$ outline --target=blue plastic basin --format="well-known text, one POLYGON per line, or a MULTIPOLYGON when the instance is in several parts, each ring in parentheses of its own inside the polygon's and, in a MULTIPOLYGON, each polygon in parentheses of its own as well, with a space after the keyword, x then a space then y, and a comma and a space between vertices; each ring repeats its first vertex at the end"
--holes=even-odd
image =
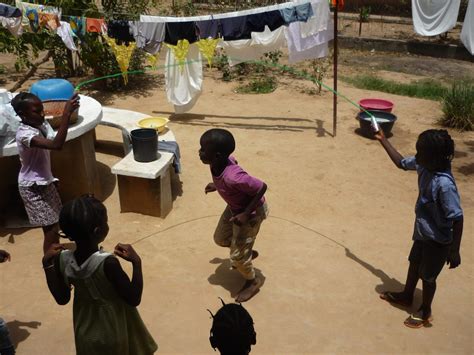
POLYGON ((30 89, 30 92, 38 97, 41 101, 58 100, 69 100, 73 96, 74 92, 74 88, 72 84, 68 81, 64 79, 44 79, 46 80, 41 80, 33 84, 30 89))

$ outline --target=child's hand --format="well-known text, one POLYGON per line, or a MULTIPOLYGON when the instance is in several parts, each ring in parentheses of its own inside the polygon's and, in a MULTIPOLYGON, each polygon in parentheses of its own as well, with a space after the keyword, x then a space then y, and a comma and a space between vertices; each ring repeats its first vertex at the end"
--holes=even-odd
POLYGON ((217 190, 214 183, 209 183, 205 188, 205 194, 210 193, 208 192, 213 192, 217 190))
MULTIPOLYGON (((376 132, 374 132, 374 136, 377 140, 382 141, 384 138, 385 140, 385 136, 382 129, 380 129, 376 132)), ((373 127, 371 125, 371 127, 373 131, 373 127)))
POLYGON ((3 250, 0 249, 0 263, 7 262, 5 261, 9 261, 11 260, 11 256, 10 255, 7 251, 3 250))
POLYGON ((249 218, 249 216, 244 212, 242 213, 240 213, 230 218, 229 221, 239 226, 240 226, 248 222, 249 218))
POLYGON ((115 248, 114 253, 116 255, 134 264, 142 262, 139 256, 130 244, 124 244, 118 243, 115 248))
POLYGON ((57 243, 53 243, 45 253, 42 260, 43 267, 46 267, 51 265, 52 264, 51 260, 63 250, 65 250, 65 247, 61 244, 57 243))
POLYGON ((80 99, 78 94, 76 92, 66 104, 64 110, 64 116, 68 116, 69 117, 72 113, 78 109, 80 105, 79 101, 80 99))
POLYGON ((461 259, 459 251, 455 250, 453 250, 449 252, 446 264, 449 265, 449 269, 453 269, 457 267, 461 264, 461 259))

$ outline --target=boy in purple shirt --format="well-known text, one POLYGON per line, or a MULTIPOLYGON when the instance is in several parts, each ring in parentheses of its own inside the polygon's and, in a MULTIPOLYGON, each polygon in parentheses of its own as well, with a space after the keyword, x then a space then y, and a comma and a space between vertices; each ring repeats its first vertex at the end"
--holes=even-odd
POLYGON ((213 182, 208 184, 205 188, 205 193, 217 191, 227 204, 214 233, 214 241, 220 246, 230 248, 230 259, 232 267, 237 269, 246 280, 244 285, 237 295, 236 302, 246 302, 257 293, 263 281, 255 273, 252 262, 259 254, 252 249, 261 224, 267 215, 267 205, 263 196, 267 188, 266 184, 260 180, 247 174, 230 155, 235 150, 235 140, 229 131, 221 129, 212 129, 205 132, 201 137, 199 155, 202 162, 210 165, 213 182))

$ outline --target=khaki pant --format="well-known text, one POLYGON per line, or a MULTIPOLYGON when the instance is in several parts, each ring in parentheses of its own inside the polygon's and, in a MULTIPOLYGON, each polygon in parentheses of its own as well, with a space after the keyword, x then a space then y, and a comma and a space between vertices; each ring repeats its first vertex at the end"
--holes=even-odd
POLYGON ((252 264, 252 249, 261 224, 268 214, 267 205, 265 204, 257 208, 256 215, 243 225, 239 226, 229 221, 232 216, 231 209, 227 206, 220 218, 214 234, 214 240, 217 245, 230 248, 230 256, 231 266, 239 271, 245 279, 251 280, 255 278, 255 271, 252 264))

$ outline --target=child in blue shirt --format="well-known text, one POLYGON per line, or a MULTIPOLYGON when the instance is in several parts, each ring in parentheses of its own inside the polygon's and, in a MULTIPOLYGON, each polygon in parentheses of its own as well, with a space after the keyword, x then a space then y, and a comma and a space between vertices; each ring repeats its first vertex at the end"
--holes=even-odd
POLYGON ((450 265, 450 269, 460 265, 460 246, 463 228, 463 212, 460 205, 460 199, 454 178, 451 172, 451 162, 454 156, 454 142, 446 130, 439 130, 431 129, 420 133, 416 145, 417 152, 415 156, 405 158, 389 143, 381 130, 374 134, 385 149, 391 159, 398 168, 405 170, 416 170, 418 174, 418 181, 419 193, 415 208, 415 223, 413 237, 414 242, 409 255, 409 266, 406 284, 402 292, 393 292, 389 291, 382 293, 380 297, 389 302, 406 306, 411 306, 418 279, 422 279, 423 294, 421 306, 416 313, 409 316, 404 323, 407 327, 420 328, 428 324, 432 319, 431 306, 436 289, 436 279, 445 263, 450 265))

